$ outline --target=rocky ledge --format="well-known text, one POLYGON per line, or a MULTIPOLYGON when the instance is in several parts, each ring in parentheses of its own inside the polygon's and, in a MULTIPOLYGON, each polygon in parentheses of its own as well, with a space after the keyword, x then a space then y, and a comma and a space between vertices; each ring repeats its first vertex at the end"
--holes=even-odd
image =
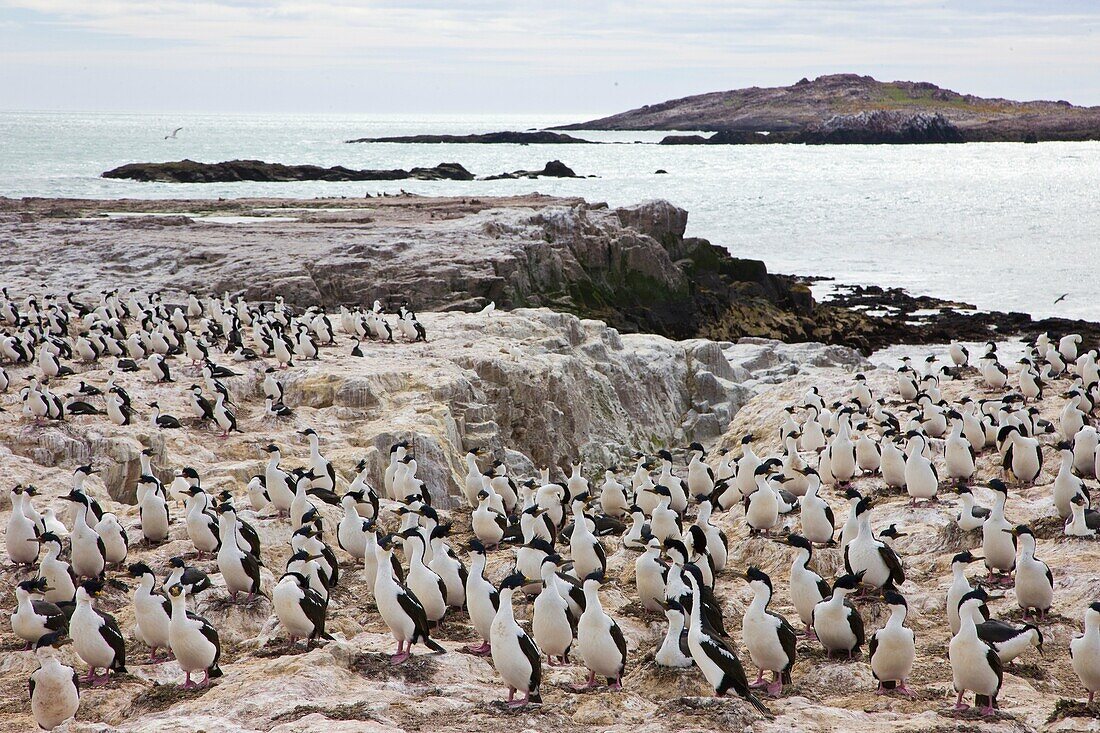
POLYGON ((0 202, 0 234, 17 245, 0 271, 7 283, 68 289, 80 282, 96 282, 95 288, 128 286, 138 271, 144 287, 185 294, 196 282, 213 292, 241 293, 251 300, 271 300, 279 294, 295 305, 318 303, 329 307, 410 298, 418 310, 477 310, 493 300, 500 309, 541 306, 603 321, 622 331, 647 331, 675 338, 701 337, 729 341, 748 336, 857 345, 866 350, 864 318, 839 309, 815 307, 809 289, 795 280, 771 275, 762 261, 735 258, 704 239, 684 237, 688 212, 661 200, 623 208, 536 195, 498 199, 394 197, 322 200, 311 202, 276 200, 121 202, 31 200, 0 202), (208 223, 204 213, 245 215, 232 225, 208 223), (105 218, 105 213, 129 212, 127 218, 105 218))
POLYGON ((0 200, 0 238, 13 244, 0 268, 0 276, 9 287, 50 287, 62 293, 88 282, 93 295, 104 287, 128 287, 137 272, 144 287, 178 295, 201 283, 204 288, 266 302, 281 294, 293 305, 322 304, 331 308, 372 302, 376 297, 395 306, 408 298, 417 310, 476 310, 494 301, 499 309, 542 307, 603 321, 622 332, 652 332, 676 339, 697 338, 731 342, 746 337, 846 345, 867 354, 895 343, 934 343, 957 338, 981 340, 1050 331, 1100 335, 1100 324, 1065 321, 1033 321, 1027 315, 978 311, 971 306, 910 296, 902 291, 871 288, 843 289, 825 302, 816 302, 805 279, 769 273, 763 261, 735 257, 705 239, 685 236, 688 212, 662 200, 618 208, 578 200, 533 195, 507 198, 428 198, 409 196, 314 200, 242 199, 227 201, 92 201, 38 199, 0 200))

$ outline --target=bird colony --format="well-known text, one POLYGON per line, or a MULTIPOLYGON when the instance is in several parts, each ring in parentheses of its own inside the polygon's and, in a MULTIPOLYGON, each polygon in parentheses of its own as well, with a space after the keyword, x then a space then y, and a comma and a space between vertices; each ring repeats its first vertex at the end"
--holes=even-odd
MULTIPOLYGON (((806 681, 842 666, 899 711, 1001 721, 1014 703, 1005 684, 1042 653, 1059 680, 1073 678, 1061 695, 1093 700, 1100 684, 1100 594, 1076 564, 1100 529, 1087 482, 1100 471, 1095 412, 1100 394, 1098 356, 1072 335, 1053 341, 1043 334, 1009 370, 992 342, 975 354, 955 343, 943 358, 847 377, 847 384, 811 385, 767 424, 753 425, 746 409, 737 430, 709 449, 699 444, 622 457, 622 463, 519 476, 483 446, 468 446, 462 495, 445 508, 419 477, 411 444, 393 444, 382 482, 373 486, 364 465, 336 466, 323 455, 326 436, 303 424, 298 445, 264 443, 265 469, 246 482, 213 492, 193 466, 172 466, 170 480, 159 479, 146 450, 137 484, 137 513, 124 521, 94 499, 97 469, 75 466, 69 492, 48 501, 31 483, 5 487, 11 502, 4 541, 9 569, 11 653, 35 655, 25 707, 44 730, 83 718, 81 692, 132 678, 136 667, 172 669, 176 684, 197 694, 234 676, 234 664, 224 660, 226 629, 196 610, 234 608, 269 619, 287 654, 348 641, 329 627, 332 606, 349 604, 393 637, 388 665, 409 665, 425 655, 469 655, 490 664, 500 689, 499 711, 547 708, 582 695, 626 695, 642 669, 649 683, 727 697, 751 725, 802 711, 806 681), (155 548, 182 540, 188 549, 165 559, 155 548)), ((214 454, 229 434, 297 418, 279 379, 285 369, 306 369, 336 349, 369 359, 370 350, 428 338, 412 310, 298 308, 192 295, 177 306, 135 292, 106 292, 95 302, 5 292, 0 303, 0 387, 28 432, 59 424, 146 422, 152 431, 203 431, 214 454), (174 416, 132 400, 126 388, 139 380, 185 396, 193 414, 174 416), (248 371, 263 375, 256 395, 234 399, 224 384, 248 371), (112 366, 105 384, 80 379, 93 364, 112 366)))

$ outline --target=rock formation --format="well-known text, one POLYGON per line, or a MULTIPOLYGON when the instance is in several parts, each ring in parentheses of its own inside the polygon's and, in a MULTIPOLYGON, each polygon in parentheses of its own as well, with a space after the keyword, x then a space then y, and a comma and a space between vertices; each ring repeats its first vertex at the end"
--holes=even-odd
POLYGON ((575 178, 580 177, 574 171, 559 160, 555 160, 547 163, 542 170, 534 171, 530 171, 522 170, 483 177, 481 180, 489 180, 512 179, 526 178, 530 179, 542 177, 575 178))
POLYGON ((300 181, 378 181, 412 179, 421 180, 472 180, 475 176, 458 163, 442 163, 430 168, 422 168, 383 170, 357 170, 339 166, 328 168, 310 165, 288 165, 252 160, 235 160, 216 163, 203 163, 185 159, 180 161, 160 163, 130 163, 102 173, 103 178, 127 179, 145 182, 190 183, 220 183, 244 181, 277 182, 300 181))
POLYGON ((508 131, 462 135, 430 134, 384 137, 367 137, 348 140, 347 143, 393 143, 418 144, 598 144, 591 141, 564 134, 542 130, 521 132, 517 131, 508 131))

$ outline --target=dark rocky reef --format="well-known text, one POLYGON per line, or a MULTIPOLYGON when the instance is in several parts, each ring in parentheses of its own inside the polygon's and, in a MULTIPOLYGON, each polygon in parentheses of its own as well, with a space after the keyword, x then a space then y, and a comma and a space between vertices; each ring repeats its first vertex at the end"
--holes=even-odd
POLYGON ((962 94, 925 82, 896 81, 884 82, 854 74, 837 74, 802 80, 790 86, 766 88, 755 87, 697 95, 646 106, 616 115, 555 128, 569 130, 691 130, 723 132, 723 138, 682 135, 667 137, 664 144, 845 143, 927 143, 997 141, 1100 140, 1100 107, 1078 107, 1064 101, 1019 101, 962 94))
POLYGON ((288 165, 252 160, 235 160, 216 163, 203 163, 185 159, 180 161, 159 163, 132 163, 104 172, 102 178, 127 179, 146 182, 193 183, 221 183, 247 181, 270 182, 315 181, 379 181, 412 179, 419 180, 473 180, 475 176, 458 163, 442 163, 434 167, 390 170, 357 170, 339 166, 328 168, 311 165, 288 165))
POLYGON ((347 140, 348 143, 398 143, 421 144, 548 144, 598 144, 591 141, 564 134, 547 131, 503 131, 499 132, 462 135, 428 134, 386 137, 369 137, 347 140))
MULTIPOLYGON (((271 182, 314 181, 340 182, 345 181, 441 180, 471 181, 476 177, 459 163, 441 163, 435 167, 386 170, 357 170, 338 166, 327 168, 310 165, 288 165, 250 160, 236 160, 217 163, 202 163, 189 160, 175 162, 127 164, 103 173, 104 178, 137 180, 143 182, 196 183, 221 183, 247 181, 271 182)), ((543 169, 536 171, 522 170, 484 177, 477 180, 489 180, 549 177, 576 178, 581 177, 559 160, 547 162, 543 169)))
POLYGON ((478 180, 488 180, 519 179, 523 178, 532 179, 542 177, 573 178, 580 178, 574 171, 559 160, 554 160, 547 163, 542 170, 532 171, 522 170, 483 177, 478 180))
POLYGON ((901 289, 876 286, 842 285, 822 303, 824 307, 865 314, 857 335, 874 349, 896 344, 948 343, 952 341, 985 341, 1016 337, 1032 339, 1042 333, 1056 334, 1079 333, 1088 342, 1100 341, 1100 324, 1078 319, 1054 318, 1036 319, 1026 313, 978 310, 970 304, 911 294, 901 289), (867 310, 885 315, 866 315, 867 310))

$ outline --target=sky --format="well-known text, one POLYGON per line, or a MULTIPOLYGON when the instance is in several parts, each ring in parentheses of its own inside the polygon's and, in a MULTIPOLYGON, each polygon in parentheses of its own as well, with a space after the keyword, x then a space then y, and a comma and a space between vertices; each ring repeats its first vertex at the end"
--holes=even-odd
POLYGON ((0 110, 343 113, 491 113, 604 114, 691 94, 750 86, 777 86, 828 73, 853 72, 881 78, 929 81, 960 92, 1017 99, 1065 99, 1077 104, 1100 105, 1100 1, 938 0, 676 0, 672 2, 571 0, 0 0, 0 110))

